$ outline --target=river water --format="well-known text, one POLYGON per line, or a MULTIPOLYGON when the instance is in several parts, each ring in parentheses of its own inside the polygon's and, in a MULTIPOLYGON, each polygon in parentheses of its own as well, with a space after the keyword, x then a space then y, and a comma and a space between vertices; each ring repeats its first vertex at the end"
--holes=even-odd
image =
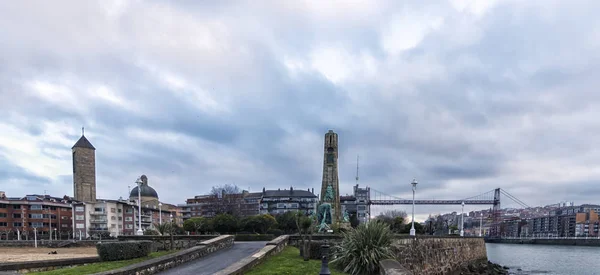
POLYGON ((545 245, 502 244, 491 243, 487 243, 486 248, 489 261, 508 267, 511 274, 526 275, 542 274, 549 275, 600 275, 600 247, 565 246, 545 245))

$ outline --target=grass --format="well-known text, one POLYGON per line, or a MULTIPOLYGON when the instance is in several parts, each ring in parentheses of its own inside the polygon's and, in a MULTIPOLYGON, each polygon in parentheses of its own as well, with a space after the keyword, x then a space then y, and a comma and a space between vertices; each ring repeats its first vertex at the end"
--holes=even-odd
POLYGON ((145 257, 126 260, 118 261, 101 262, 84 265, 68 268, 62 268, 50 271, 28 273, 28 274, 51 275, 78 275, 91 274, 111 270, 116 269, 137 263, 155 258, 166 255, 172 253, 177 252, 177 249, 172 251, 164 251, 154 252, 149 255, 145 257))
MULTIPOLYGON (((318 274, 321 268, 321 260, 314 260, 304 261, 299 255, 299 249, 292 246, 287 246, 281 253, 268 258, 266 261, 250 270, 246 275, 295 275, 318 274)), ((340 275, 347 274, 335 270, 330 266, 331 275, 340 275)))

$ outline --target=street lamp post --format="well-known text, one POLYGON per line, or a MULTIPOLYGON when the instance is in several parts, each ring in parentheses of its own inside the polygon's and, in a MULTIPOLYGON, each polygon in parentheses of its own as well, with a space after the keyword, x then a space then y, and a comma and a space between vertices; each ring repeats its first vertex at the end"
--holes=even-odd
POLYGON ((464 219, 463 221, 464 213, 464 200, 461 205, 462 205, 461 212, 461 226, 460 235, 461 237, 464 236, 464 219))
POLYGON ((479 236, 482 237, 482 227, 483 213, 480 213, 480 223, 479 236))
POLYGON ((163 225, 162 224, 162 213, 161 206, 162 208, 162 203, 159 202, 158 207, 159 205, 159 224, 163 225))
POLYGON ((416 187, 418 183, 415 178, 414 180, 413 178, 412 184, 411 182, 413 194, 413 198, 412 217, 412 223, 410 231, 410 236, 415 236, 416 234, 416 232, 414 226, 414 222, 415 204, 415 195, 416 187))
POLYGON ((143 232, 141 222, 141 187, 143 183, 139 177, 136 182, 136 183, 138 187, 138 228, 136 235, 143 235, 143 232))
POLYGON ((37 245, 37 229, 36 227, 32 228, 34 229, 34 240, 35 248, 39 247, 37 245))

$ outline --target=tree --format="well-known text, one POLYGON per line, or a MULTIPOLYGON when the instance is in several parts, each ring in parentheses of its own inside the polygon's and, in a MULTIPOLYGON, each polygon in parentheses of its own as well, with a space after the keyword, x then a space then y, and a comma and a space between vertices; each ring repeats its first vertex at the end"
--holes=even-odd
POLYGON ((266 232, 277 224, 277 222, 275 218, 269 214, 261 214, 257 215, 244 218, 239 226, 245 231, 262 234, 265 234, 266 232))
POLYGON ((207 222, 207 219, 203 217, 196 217, 188 219, 184 222, 183 226, 184 230, 198 234, 201 230, 203 224, 207 222))
POLYGON ((238 223, 237 219, 233 216, 229 214, 219 214, 212 219, 214 230, 219 233, 223 234, 236 232, 238 228, 238 223))
POLYGON ((383 216, 388 217, 394 219, 392 218, 400 217, 406 220, 407 216, 407 215, 406 211, 402 210, 387 210, 387 211, 380 213, 378 217, 381 216, 383 216))
POLYGON ((304 259, 304 261, 308 261, 310 258, 310 250, 309 248, 312 241, 312 233, 314 230, 314 225, 313 227, 314 222, 312 218, 299 211, 295 212, 296 220, 296 224, 301 240, 301 246, 302 248, 301 253, 304 259), (308 243, 307 240, 307 236, 308 238, 308 243))
POLYGON ((406 213, 403 211, 394 210, 390 210, 383 213, 381 213, 374 219, 388 225, 392 231, 392 232, 397 233, 401 233, 404 231, 406 218, 406 213))
POLYGON ((241 199, 243 201, 242 192, 240 188, 233 184, 223 184, 225 185, 213 186, 209 194, 213 197, 212 205, 216 214, 227 214, 235 216, 239 216, 241 199))
POLYGON ((170 222, 165 222, 161 224, 160 223, 156 223, 154 226, 160 235, 166 235, 171 233, 173 228, 172 227, 172 223, 170 222))
POLYGON ((296 233, 298 228, 296 222, 296 213, 293 211, 289 211, 282 214, 280 214, 275 217, 277 222, 278 228, 285 232, 286 233, 296 233))
POLYGON ((223 194, 241 194, 242 192, 240 188, 237 185, 233 184, 225 184, 223 185, 213 186, 210 191, 209 195, 213 195, 219 198, 222 198, 223 194))
MULTIPOLYGON (((415 222, 414 225, 416 235, 417 234, 424 234, 425 232, 425 228, 419 223, 415 222)), ((409 224, 404 224, 402 229, 401 229, 399 233, 404 234, 409 234, 412 227, 412 223, 407 223, 409 224)))

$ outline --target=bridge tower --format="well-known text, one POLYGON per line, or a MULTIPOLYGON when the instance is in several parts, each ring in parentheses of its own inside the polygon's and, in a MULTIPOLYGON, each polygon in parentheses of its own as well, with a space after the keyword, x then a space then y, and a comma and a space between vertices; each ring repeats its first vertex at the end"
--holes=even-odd
POLYGON ((494 197, 492 213, 492 225, 490 228, 490 236, 499 237, 501 236, 501 228, 502 218, 501 207, 500 194, 502 189, 498 188, 494 190, 494 197))
POLYGON ((338 134, 331 130, 330 130, 325 134, 324 147, 323 176, 322 180, 321 199, 320 197, 322 203, 326 200, 325 196, 329 185, 333 190, 333 200, 331 204, 333 208, 332 219, 332 224, 339 221, 341 216, 341 210, 339 189, 338 166, 338 134))

